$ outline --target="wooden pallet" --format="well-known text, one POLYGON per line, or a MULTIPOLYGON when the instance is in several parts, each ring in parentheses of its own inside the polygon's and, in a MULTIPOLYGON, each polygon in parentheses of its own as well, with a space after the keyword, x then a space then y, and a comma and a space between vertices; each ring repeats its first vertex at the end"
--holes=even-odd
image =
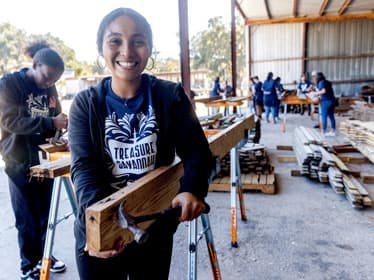
MULTIPOLYGON (((275 173, 269 174, 242 174, 241 176, 242 184, 242 188, 244 191, 249 190, 258 190, 266 194, 275 194, 275 173)), ((209 187, 209 191, 216 191, 229 192, 231 183, 230 180, 230 176, 225 176, 227 177, 217 178, 211 183, 209 187)))

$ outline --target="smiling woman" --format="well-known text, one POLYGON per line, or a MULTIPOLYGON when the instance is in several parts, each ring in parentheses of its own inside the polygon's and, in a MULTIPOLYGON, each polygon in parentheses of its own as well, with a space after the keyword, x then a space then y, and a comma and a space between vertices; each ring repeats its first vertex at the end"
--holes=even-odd
POLYGON ((188 221, 198 217, 205 209, 204 199, 207 193, 212 158, 207 141, 190 101, 181 85, 143 73, 152 51, 153 41, 151 28, 146 19, 139 13, 129 8, 118 8, 107 14, 102 20, 97 33, 97 46, 99 54, 103 56, 111 76, 105 78, 95 86, 81 92, 74 98, 69 115, 69 144, 72 156, 71 175, 77 194, 79 214, 75 226, 77 264, 81 279, 126 279, 128 275, 132 279, 168 279, 174 233, 178 225, 177 219, 159 218, 149 228, 150 239, 144 245, 133 242, 127 245, 120 239, 111 250, 99 252, 85 250, 85 211, 87 207, 133 182, 158 167, 172 164, 176 153, 182 161, 185 174, 180 180, 180 191, 170 202, 171 207, 183 209, 178 221, 188 221))

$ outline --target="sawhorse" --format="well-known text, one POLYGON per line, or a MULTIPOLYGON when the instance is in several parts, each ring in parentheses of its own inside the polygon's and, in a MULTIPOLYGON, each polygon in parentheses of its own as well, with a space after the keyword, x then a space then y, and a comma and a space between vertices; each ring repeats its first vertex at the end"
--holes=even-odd
MULTIPOLYGON (((214 280, 218 280, 222 279, 217 255, 214 244, 213 236, 211 228, 208 214, 202 214, 200 218, 202 223, 202 229, 201 233, 197 234, 197 218, 189 223, 189 233, 188 240, 189 244, 188 261, 188 280, 197 280, 197 244, 204 234, 208 249, 209 256, 214 280)), ((230 166, 231 188, 230 198, 231 204, 231 246, 236 248, 238 247, 237 236, 237 228, 236 199, 236 194, 238 194, 242 221, 247 221, 242 188, 242 183, 241 179, 239 158, 237 149, 242 144, 240 144, 230 150, 230 166)), ((216 168, 213 172, 209 181, 211 182, 220 169, 219 164, 219 159, 216 160, 216 168)))
MULTIPOLYGON (((203 213, 200 217, 202 224, 202 230, 198 235, 197 230, 197 218, 187 224, 189 229, 188 242, 189 246, 188 251, 188 280, 197 280, 197 246, 199 241, 205 234, 205 239, 207 244, 208 252, 209 257, 214 280, 220 280, 222 279, 217 255, 214 244, 213 236, 211 228, 208 214, 203 213)), ((220 167, 219 164, 219 160, 217 157, 215 169, 213 170, 208 183, 211 183, 213 179, 219 171, 220 167)))
POLYGON ((237 149, 242 145, 240 144, 230 150, 230 179, 231 183, 230 194, 231 218, 231 247, 238 248, 237 229, 237 206, 236 195, 238 194, 240 210, 241 214, 241 221, 247 221, 247 219, 244 201, 242 186, 239 157, 237 149))
POLYGON ((48 280, 49 278, 52 261, 52 253, 55 231, 58 224, 69 217, 73 214, 76 215, 77 205, 75 194, 69 174, 66 174, 66 170, 70 168, 70 160, 62 159, 38 165, 31 168, 31 174, 42 179, 45 178, 49 178, 54 179, 48 222, 46 234, 46 237, 43 254, 42 265, 39 280, 48 280), (72 210, 72 212, 65 215, 58 220, 58 211, 60 200, 61 188, 64 185, 72 210))
POLYGON ((43 255, 41 272, 40 273, 40 280, 48 280, 52 261, 52 247, 53 249, 55 231, 58 224, 62 221, 69 218, 73 213, 76 217, 77 205, 76 199, 72 183, 69 175, 63 175, 65 176, 60 176, 55 179, 53 187, 51 203, 48 221, 48 225, 46 235, 45 245, 43 255), (72 210, 72 212, 65 215, 58 220, 58 211, 62 184, 64 185, 72 210))

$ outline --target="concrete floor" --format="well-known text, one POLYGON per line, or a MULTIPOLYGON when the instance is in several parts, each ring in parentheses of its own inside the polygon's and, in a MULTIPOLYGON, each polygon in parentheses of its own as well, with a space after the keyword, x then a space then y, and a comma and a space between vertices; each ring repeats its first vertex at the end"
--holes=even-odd
MULTIPOLYGON (((231 233, 230 222, 230 193, 209 193, 207 200, 211 206, 210 220, 223 279, 248 280, 285 280, 308 279, 370 280, 374 278, 374 209, 354 210, 343 196, 338 195, 326 184, 322 184, 303 177, 290 177, 290 170, 298 168, 296 163, 278 163, 275 157, 280 154, 292 154, 292 152, 276 150, 276 145, 292 145, 293 129, 298 125, 312 127, 313 123, 307 116, 293 115, 289 114, 286 133, 281 133, 281 124, 268 124, 263 122, 261 143, 264 143, 275 167, 278 191, 276 195, 267 195, 256 192, 248 192, 244 194, 248 221, 244 223, 238 219, 238 238, 239 248, 230 248, 231 233)), ((0 279, 18 279, 18 268, 19 260, 13 214, 11 210, 6 176, 1 168, 0 177, 0 257, 2 264, 0 271, 0 279)), ((58 225, 57 232, 55 237, 54 254, 66 262, 68 268, 64 274, 51 275, 50 279, 69 280, 78 279, 74 260, 72 227, 73 217, 58 225)), ((187 225, 181 224, 176 234, 170 275, 170 279, 175 280, 187 279, 187 225)), ((204 239, 198 245, 198 279, 212 279, 211 271, 204 239)), ((69 204, 64 192, 60 210, 61 215, 69 211, 69 204)), ((352 168, 374 173, 373 165, 352 166, 352 168)), ((365 185, 374 199, 374 184, 365 185)), ((339 135, 337 139, 342 142, 343 137, 339 135)))

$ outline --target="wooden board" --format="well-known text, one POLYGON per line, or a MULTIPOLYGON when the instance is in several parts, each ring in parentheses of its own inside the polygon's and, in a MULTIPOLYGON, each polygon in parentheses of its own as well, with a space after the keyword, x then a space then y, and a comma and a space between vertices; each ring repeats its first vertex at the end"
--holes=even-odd
MULTIPOLYGON (((133 216, 148 214, 159 211, 170 206, 172 200, 178 192, 180 187, 179 180, 183 173, 183 167, 181 161, 177 161, 171 166, 157 168, 130 185, 114 193, 110 196, 92 205, 86 209, 86 241, 89 250, 96 251, 100 251, 112 249, 116 240, 121 236, 127 244, 133 240, 132 234, 128 231, 120 228, 117 221, 117 211, 119 206, 122 201, 126 201, 125 206, 125 210, 133 216)), ((254 127, 254 116, 251 115, 241 121, 236 123, 208 138, 209 145, 213 155, 220 158, 226 155, 228 151, 243 139, 247 134, 247 130, 254 127)), ((145 230, 153 221, 138 225, 145 230)))
MULTIPOLYGON (((275 189, 275 174, 273 173, 268 175, 262 174, 242 174, 241 176, 242 184, 242 188, 244 191, 249 190, 257 190, 262 192, 266 194, 275 194, 276 190, 275 189)), ((215 179, 209 186, 209 191, 226 192, 230 192, 230 176, 215 179)))
POLYGON ((291 170, 290 172, 291 176, 296 176, 294 177, 303 176, 301 174, 301 170, 291 170))
POLYGON ((348 163, 359 164, 368 163, 369 161, 366 157, 362 156, 351 156, 340 154, 338 154, 338 158, 344 162, 344 163, 348 163))
POLYGON ((64 151, 68 151, 68 144, 57 145, 49 144, 43 144, 38 146, 45 152, 48 153, 60 152, 64 151))
POLYGON ((283 145, 277 145, 276 148, 278 150, 287 150, 291 151, 293 150, 293 146, 283 145))
POLYGON ((58 160, 45 162, 39 165, 34 166, 30 168, 31 176, 37 177, 50 178, 55 178, 69 173, 70 169, 70 165, 71 161, 70 157, 65 157, 58 159, 58 160))
POLYGON ((374 174, 361 174, 361 178, 363 183, 374 183, 374 174))
POLYGON ((278 162, 297 162, 297 160, 296 156, 292 155, 278 155, 277 158, 278 162))

